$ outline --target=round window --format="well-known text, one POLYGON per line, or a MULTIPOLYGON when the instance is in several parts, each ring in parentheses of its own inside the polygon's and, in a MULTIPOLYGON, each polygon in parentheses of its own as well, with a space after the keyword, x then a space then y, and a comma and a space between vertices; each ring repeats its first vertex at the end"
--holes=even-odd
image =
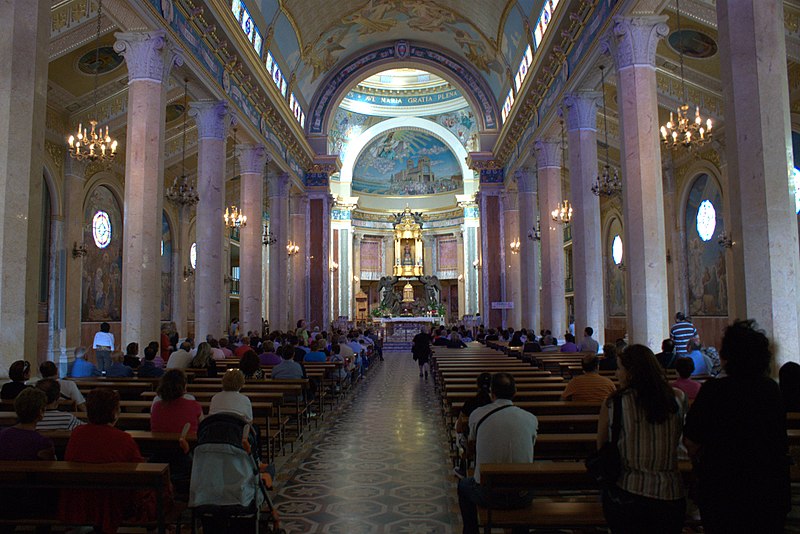
POLYGON ((696 226, 698 234, 702 241, 709 241, 714 234, 716 223, 716 212, 712 203, 706 199, 701 202, 698 208, 696 219, 696 226))
POLYGON ((617 265, 621 264, 623 257, 623 245, 621 237, 619 235, 615 235, 612 241, 612 258, 615 264, 617 265))
POLYGON ((196 269, 197 251, 197 249, 196 242, 191 245, 190 252, 190 263, 193 269, 196 269))
POLYGON ((101 249, 106 247, 110 244, 112 236, 112 228, 109 216, 105 211, 97 211, 93 217, 92 226, 93 238, 97 247, 101 249))

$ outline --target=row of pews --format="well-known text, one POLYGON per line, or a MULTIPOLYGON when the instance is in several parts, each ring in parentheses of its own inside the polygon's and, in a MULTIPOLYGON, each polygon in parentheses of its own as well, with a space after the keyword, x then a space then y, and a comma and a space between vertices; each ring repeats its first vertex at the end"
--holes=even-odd
MULTIPOLYGON (((479 519, 488 534, 492 527, 567 528, 599 527, 605 525, 599 490, 593 479, 587 473, 583 462, 589 453, 595 450, 599 404, 561 401, 560 396, 569 379, 580 371, 581 353, 535 353, 535 358, 523 358, 519 350, 510 348, 502 342, 491 342, 493 346, 488 347, 472 344, 467 349, 451 349, 436 347, 432 362, 435 384, 441 401, 442 415, 450 433, 451 453, 455 463, 458 456, 454 424, 465 401, 476 394, 476 378, 482 372, 506 372, 514 376, 517 388, 514 404, 536 415, 539 422, 539 430, 534 449, 535 461, 531 464, 490 464, 481 466, 481 484, 498 489, 526 489, 535 491, 536 497, 530 507, 520 510, 494 510, 479 507, 479 519)), ((800 414, 789 414, 786 421, 791 445, 800 445, 800 414)), ((692 477, 691 464, 687 459, 679 464, 688 486, 692 477)), ((800 471, 793 468, 792 481, 800 481, 800 471)), ((612 380, 617 381, 613 372, 603 372, 612 380)), ((668 379, 675 379, 674 371, 668 371, 668 379)), ((701 381, 708 377, 696 377, 701 381)))
MULTIPOLYGON (((255 424, 260 427, 263 459, 271 463, 280 455, 291 453, 296 442, 303 440, 311 425, 316 425, 349 395, 360 382, 357 369, 349 370, 344 377, 340 375, 341 363, 326 362, 322 363, 305 363, 307 378, 295 380, 277 380, 269 379, 250 381, 240 391, 251 399, 255 424)), ((78 488, 119 490, 150 490, 156 493, 158 518, 152 524, 144 525, 163 534, 172 523, 180 531, 180 518, 185 505, 169 503, 167 498, 170 480, 169 465, 158 463, 136 464, 87 464, 61 461, 35 462, 0 462, 0 493, 78 488)), ((95 378, 74 380, 84 395, 96 388, 113 388, 120 393, 120 413, 116 426, 132 435, 144 457, 165 457, 180 451, 179 434, 150 431, 150 411, 160 379, 134 378, 95 378)), ((205 369, 187 369, 187 392, 196 398, 207 415, 211 399, 221 389, 221 377, 207 378, 205 369)), ((0 513, 0 525, 25 524, 40 526, 60 524, 56 519, 39 515, 12 519, 0 513)), ((43 432, 54 441, 57 457, 63 458, 70 435, 69 431, 43 432)), ((0 428, 17 424, 12 401, 1 401, 0 406, 0 428)), ((238 368, 238 360, 217 361, 219 369, 238 368)), ((66 401, 60 404, 59 410, 75 411, 74 403, 66 401)), ((192 449, 196 444, 196 436, 191 434, 186 438, 192 449)), ((368 371, 378 360, 370 354, 368 371)), ((269 366, 262 366, 266 376, 271 372, 269 366)))

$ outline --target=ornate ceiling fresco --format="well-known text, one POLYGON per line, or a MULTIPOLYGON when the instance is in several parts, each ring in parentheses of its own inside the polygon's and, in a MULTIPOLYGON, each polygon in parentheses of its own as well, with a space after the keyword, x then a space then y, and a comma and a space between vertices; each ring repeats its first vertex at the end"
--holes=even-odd
POLYGON ((344 0, 337 2, 326 0, 305 0, 301 3, 282 0, 260 0, 261 13, 266 21, 274 21, 274 36, 270 47, 296 77, 295 84, 307 102, 311 101, 324 76, 339 62, 359 50, 384 42, 400 39, 420 41, 450 52, 471 65, 483 76, 497 100, 509 86, 511 73, 527 43, 524 38, 526 21, 541 9, 542 0, 487 0, 466 2, 454 0, 344 0))

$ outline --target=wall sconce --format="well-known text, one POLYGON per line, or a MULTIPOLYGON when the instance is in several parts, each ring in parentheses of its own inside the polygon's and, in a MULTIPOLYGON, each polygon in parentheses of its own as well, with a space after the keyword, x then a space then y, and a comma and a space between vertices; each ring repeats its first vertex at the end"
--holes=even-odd
POLYGON ((519 238, 514 238, 516 239, 509 244, 511 251, 511 253, 515 255, 519 253, 521 244, 519 238))
POLYGON ((289 241, 286 247, 287 251, 287 254, 290 256, 294 255, 298 253, 300 249, 299 245, 298 245, 292 241, 289 241))
POLYGON ((473 267, 477 270, 480 266, 480 261, 477 259, 475 259, 472 263, 473 267))
POLYGON ((458 277, 458 281, 460 282, 464 280, 464 276, 463 274, 459 274, 458 277))
POLYGON ((72 253, 73 258, 85 257, 88 253, 88 250, 84 244, 77 245, 77 242, 74 242, 72 253))
POLYGON ((735 243, 725 231, 721 231, 719 235, 717 241, 720 246, 727 249, 731 248, 735 243))
POLYGON ((183 270, 183 280, 185 281, 189 281, 187 280, 195 275, 194 270, 189 268, 190 267, 185 266, 183 270))
POLYGON ((528 233, 528 238, 533 241, 541 241, 541 233, 540 220, 537 216, 537 221, 536 226, 532 228, 528 233))
POLYGON ((339 266, 338 262, 334 261, 331 261, 329 265, 329 269, 331 272, 335 272, 338 270, 339 266))
POLYGON ((353 280, 355 283, 359 283, 360 282, 360 278, 356 275, 353 276, 353 280))

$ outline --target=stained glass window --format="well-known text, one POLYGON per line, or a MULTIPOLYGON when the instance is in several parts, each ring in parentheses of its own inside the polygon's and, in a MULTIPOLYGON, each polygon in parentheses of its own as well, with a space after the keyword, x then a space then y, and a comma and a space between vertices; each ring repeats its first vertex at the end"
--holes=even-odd
POLYGON ((614 237, 612 241, 612 258, 616 266, 622 262, 623 256, 623 245, 621 237, 617 233, 614 237))
POLYGON ((196 242, 195 242, 191 244, 190 253, 190 263, 192 268, 196 270, 197 250, 196 242))
POLYGON ((701 202, 698 208, 696 219, 696 226, 698 234, 702 241, 708 241, 713 237, 716 226, 716 212, 712 203, 706 199, 701 202))
POLYGON ((110 244, 112 236, 112 228, 109 216, 107 212, 101 210, 96 212, 92 221, 92 229, 94 241, 97 247, 101 249, 105 248, 110 244))
POLYGON ((248 39, 259 56, 261 56, 262 46, 262 38, 258 29, 250 15, 249 11, 241 0, 232 0, 231 5, 231 11, 248 39))
POLYGON ((265 64, 267 69, 272 77, 273 81, 283 96, 286 97, 287 85, 284 76, 278 64, 269 50, 268 50, 265 64))

